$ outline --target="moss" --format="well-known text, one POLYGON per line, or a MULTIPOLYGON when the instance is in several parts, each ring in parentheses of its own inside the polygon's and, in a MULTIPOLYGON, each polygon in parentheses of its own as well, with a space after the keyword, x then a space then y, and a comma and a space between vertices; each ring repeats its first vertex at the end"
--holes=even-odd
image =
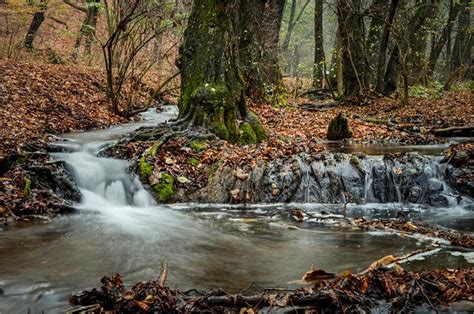
POLYGON ((242 123, 240 127, 240 143, 243 145, 249 144, 253 144, 257 143, 257 136, 252 127, 249 123, 242 123))
POLYGON ((160 202, 168 202, 172 197, 174 193, 174 177, 170 174, 166 172, 162 174, 160 180, 157 184, 153 185, 152 188, 156 196, 160 202))
POLYGON ((146 156, 144 155, 140 158, 139 163, 139 174, 142 179, 142 180, 146 180, 146 182, 148 182, 148 178, 153 174, 154 167, 146 161, 146 156))
POLYGON ((25 177, 25 184, 23 194, 24 198, 29 198, 29 197, 31 193, 31 180, 27 177, 25 177))
POLYGON ((205 149, 207 145, 207 141, 205 140, 195 140, 190 143, 189 146, 192 150, 196 152, 200 152, 204 150, 205 149))
POLYGON ((157 141, 159 142, 155 142, 155 143, 149 150, 149 156, 155 157, 158 150, 161 144, 161 142, 157 141))
POLYGON ((251 124, 252 128, 255 133, 257 138, 257 142, 261 142, 267 140, 267 138, 268 138, 265 130, 258 118, 254 113, 250 112, 249 115, 249 123, 251 124))
POLYGON ((188 164, 194 166, 196 166, 200 164, 200 161, 197 159, 193 157, 191 157, 187 159, 186 162, 188 164))

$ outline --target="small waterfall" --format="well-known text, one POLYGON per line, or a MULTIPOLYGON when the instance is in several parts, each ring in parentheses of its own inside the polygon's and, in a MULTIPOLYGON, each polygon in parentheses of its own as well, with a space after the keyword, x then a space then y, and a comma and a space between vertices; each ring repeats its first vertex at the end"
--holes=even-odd
POLYGON ((131 123, 106 129, 68 135, 64 136, 71 140, 54 144, 61 152, 51 154, 55 159, 63 161, 77 184, 82 193, 82 197, 80 207, 87 209, 96 209, 106 212, 116 212, 118 208, 126 208, 131 211, 131 207, 142 208, 156 205, 155 199, 145 190, 137 176, 133 175, 128 171, 129 165, 128 161, 111 158, 99 157, 98 155, 101 150, 128 133, 140 127, 152 126, 166 121, 177 115, 177 108, 173 107, 166 107, 162 113, 155 110, 150 110, 142 114, 143 120, 137 123, 131 123))
POLYGON ((126 161, 109 158, 103 158, 95 156, 92 152, 89 145, 85 143, 79 151, 68 153, 56 153, 52 155, 57 159, 64 161, 77 184, 83 194, 82 205, 86 207, 93 204, 95 208, 97 202, 106 203, 117 206, 125 206, 129 205, 142 207, 151 206, 155 204, 154 200, 143 187, 138 179, 132 176, 128 171, 128 164, 126 161))
POLYGON ((279 194, 276 201, 272 194, 256 195, 254 202, 296 202, 330 204, 349 202, 358 204, 371 203, 382 203, 419 204, 437 207, 452 207, 466 203, 471 203, 472 199, 468 196, 462 196, 448 184, 445 175, 445 170, 439 158, 412 153, 399 155, 373 156, 361 156, 337 153, 333 154, 328 153, 312 159, 311 156, 295 157, 291 160, 270 163, 268 173, 272 175, 268 186, 281 182, 291 187, 296 185, 296 189, 288 189, 279 194), (293 165, 291 172, 298 175, 283 176, 281 169, 287 169, 289 165, 293 165))

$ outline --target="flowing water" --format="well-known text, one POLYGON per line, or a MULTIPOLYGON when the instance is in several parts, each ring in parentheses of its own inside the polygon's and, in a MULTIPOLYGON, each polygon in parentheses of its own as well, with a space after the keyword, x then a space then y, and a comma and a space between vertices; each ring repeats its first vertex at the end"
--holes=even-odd
MULTIPOLYGON (((159 277, 161 261, 167 259, 169 266, 168 284, 179 289, 206 289, 221 288, 231 292, 238 292, 250 286, 249 292, 268 287, 289 287, 288 282, 298 279, 312 266, 335 272, 362 270, 375 260, 389 254, 402 254, 419 248, 421 244, 417 238, 404 238, 381 233, 369 233, 319 225, 298 225, 285 218, 270 217, 273 212, 280 211, 286 207, 298 206, 309 211, 337 211, 336 205, 310 204, 292 204, 254 205, 243 208, 236 206, 195 204, 157 205, 135 176, 128 173, 127 161, 96 157, 98 152, 135 128, 165 121, 175 115, 175 110, 168 108, 163 113, 149 112, 144 115, 144 121, 98 131, 64 135, 70 140, 59 144, 65 152, 53 154, 54 158, 65 161, 84 197, 78 205, 79 213, 47 221, 18 225, 0 232, 0 313, 33 312, 61 312, 68 307, 68 296, 71 292, 97 286, 100 278, 105 275, 122 274, 128 283, 159 277)), ((393 216, 402 208, 412 216, 451 227, 472 231, 474 213, 461 207, 442 209, 432 209, 418 205, 393 204, 369 204, 350 207, 348 215, 393 216)), ((446 267, 467 267, 472 257, 443 249, 429 260, 413 262, 411 268, 420 269, 442 265, 446 267)))

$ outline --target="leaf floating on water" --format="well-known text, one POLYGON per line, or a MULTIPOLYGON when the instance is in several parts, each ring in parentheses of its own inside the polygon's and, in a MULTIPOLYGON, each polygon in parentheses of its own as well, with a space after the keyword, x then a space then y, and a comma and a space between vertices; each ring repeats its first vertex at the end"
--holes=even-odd
POLYGON ((396 261, 397 259, 396 257, 392 255, 388 255, 372 263, 366 271, 369 271, 374 270, 380 267, 386 266, 396 261))

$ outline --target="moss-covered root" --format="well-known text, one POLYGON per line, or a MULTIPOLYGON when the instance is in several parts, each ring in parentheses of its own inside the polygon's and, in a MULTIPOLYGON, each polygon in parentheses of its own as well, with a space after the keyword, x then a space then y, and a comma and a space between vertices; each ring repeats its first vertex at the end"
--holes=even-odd
POLYGON ((174 177, 170 174, 166 172, 162 173, 158 183, 152 186, 152 189, 154 193, 156 198, 161 202, 166 202, 170 201, 174 194, 174 177))
POLYGON ((259 143, 267 139, 267 135, 262 125, 257 116, 253 113, 249 113, 247 121, 241 124, 239 130, 240 128, 240 142, 242 145, 259 143))

